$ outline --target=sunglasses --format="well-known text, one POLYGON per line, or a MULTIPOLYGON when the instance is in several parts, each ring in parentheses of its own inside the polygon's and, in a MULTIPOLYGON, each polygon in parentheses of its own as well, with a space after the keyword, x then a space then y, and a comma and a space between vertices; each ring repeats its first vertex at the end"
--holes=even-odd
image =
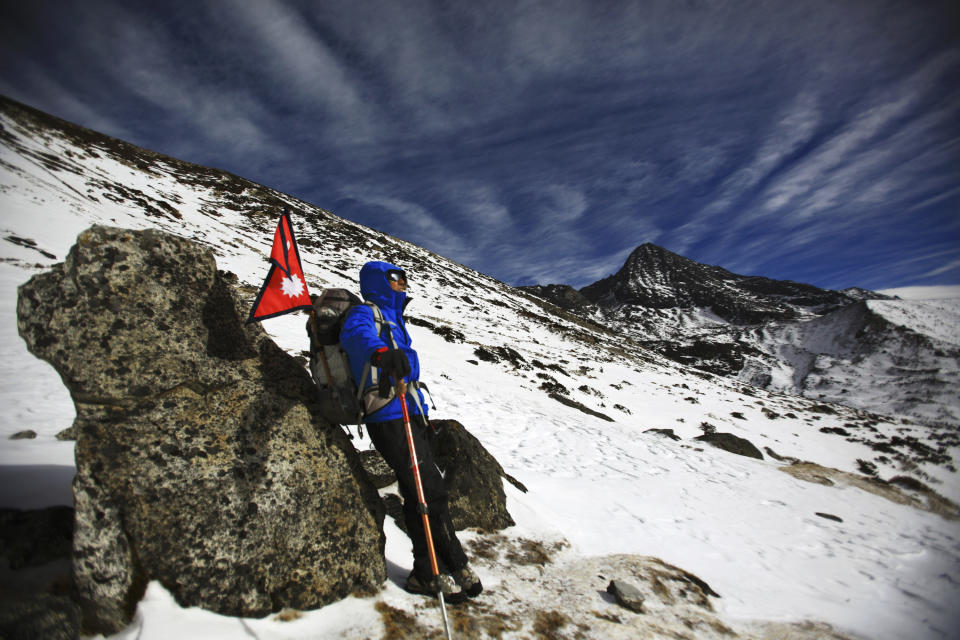
POLYGON ((390 270, 385 273, 388 281, 401 283, 406 284, 407 282, 407 278, 405 272, 401 270, 390 270))

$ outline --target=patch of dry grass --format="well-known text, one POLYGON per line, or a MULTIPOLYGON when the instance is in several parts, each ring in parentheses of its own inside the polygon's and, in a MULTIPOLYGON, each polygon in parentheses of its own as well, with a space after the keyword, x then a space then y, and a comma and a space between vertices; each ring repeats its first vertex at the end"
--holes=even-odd
POLYGON ((558 611, 552 610, 550 611, 538 611, 535 620, 533 630, 537 638, 541 638, 545 640, 555 640, 561 637, 557 634, 571 621, 566 615, 558 611))
POLYGON ((431 638, 442 638, 442 631, 436 632, 420 625, 415 616, 402 609, 394 607, 381 601, 376 603, 375 608, 380 614, 384 627, 383 640, 407 640, 431 638))

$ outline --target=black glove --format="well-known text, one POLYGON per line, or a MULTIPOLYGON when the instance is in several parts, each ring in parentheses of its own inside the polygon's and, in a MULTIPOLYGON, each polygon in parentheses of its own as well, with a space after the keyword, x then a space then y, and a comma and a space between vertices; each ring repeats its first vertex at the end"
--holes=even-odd
POLYGON ((393 376, 397 381, 410 375, 411 371, 409 360, 406 354, 401 349, 390 349, 373 354, 373 365, 379 367, 383 373, 393 376))
POLYGON ((402 379, 410 375, 411 371, 409 360, 404 352, 398 349, 389 349, 389 350, 378 352, 372 357, 372 364, 380 368, 382 373, 379 383, 379 388, 378 392, 381 397, 389 397, 391 383, 388 376, 392 376, 394 383, 398 382, 402 379))

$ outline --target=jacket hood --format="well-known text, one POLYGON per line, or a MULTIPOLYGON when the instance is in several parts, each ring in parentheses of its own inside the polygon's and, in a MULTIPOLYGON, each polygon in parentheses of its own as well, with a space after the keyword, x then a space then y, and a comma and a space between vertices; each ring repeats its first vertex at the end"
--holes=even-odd
POLYGON ((360 271, 360 289, 362 297, 367 301, 372 302, 382 309, 387 308, 402 312, 406 298, 407 293, 394 291, 390 286, 385 273, 390 270, 399 270, 400 268, 387 262, 373 261, 365 264, 360 271))

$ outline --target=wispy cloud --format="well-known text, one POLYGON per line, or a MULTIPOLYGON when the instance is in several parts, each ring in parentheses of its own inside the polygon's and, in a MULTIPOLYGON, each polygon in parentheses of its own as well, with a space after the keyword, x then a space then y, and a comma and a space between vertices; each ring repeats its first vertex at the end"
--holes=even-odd
MULTIPOLYGON (((709 217, 722 213, 728 213, 735 204, 744 200, 752 195, 752 190, 759 184, 770 177, 774 171, 781 169, 788 158, 804 145, 809 143, 822 119, 822 114, 818 104, 819 100, 815 91, 805 91, 797 98, 787 105, 786 111, 763 136, 762 144, 752 159, 739 168, 720 185, 713 199, 699 215, 709 217)), ((756 215, 756 210, 749 210, 743 218, 749 219, 756 215)))
MULTIPOLYGON (((891 246, 907 257, 930 253, 937 242, 960 242, 954 214, 960 203, 956 169, 960 156, 960 93, 950 86, 960 72, 960 49, 937 3, 754 3, 746 13, 741 3, 653 0, 640 4, 575 0, 463 3, 330 0, 320 3, 269 0, 225 6, 218 1, 147 3, 99 2, 64 4, 56 14, 28 3, 0 5, 0 16, 28 17, 35 32, 25 38, 14 20, 0 21, 0 46, 7 66, 0 87, 66 117, 174 155, 233 171, 415 242, 509 282, 544 280, 582 285, 617 270, 632 249, 648 240, 710 264, 797 279, 843 280, 872 275, 849 266, 855 261, 887 267, 891 246)), ((950 253, 935 261, 903 262, 902 277, 950 277, 951 270, 934 273, 958 257, 950 253)))
POLYGON ((54 115, 70 118, 77 122, 82 122, 87 127, 123 139, 130 139, 134 136, 122 120, 112 118, 102 110, 90 105, 56 77, 45 72, 44 68, 31 59, 20 63, 21 80, 15 83, 5 77, 0 77, 0 93, 9 96, 16 96, 22 101, 31 105, 47 103, 47 110, 54 115))
POLYGON ((896 87, 883 93, 880 98, 857 114, 843 129, 801 160, 770 187, 765 196, 764 210, 768 215, 790 209, 790 215, 802 221, 856 196, 849 191, 875 177, 874 171, 883 160, 882 155, 896 151, 884 145, 884 133, 893 130, 899 120, 910 116, 920 97, 931 90, 946 71, 956 66, 960 58, 958 51, 948 51, 933 60, 896 87))
MULTIPOLYGON (((101 13, 84 17, 102 28, 101 36, 87 45, 97 54, 94 64, 101 66, 111 79, 113 92, 121 91, 128 103, 132 97, 151 105, 159 113, 170 114, 163 126, 174 127, 165 137, 154 130, 151 134, 167 141, 176 152, 196 154, 201 148, 220 147, 222 155, 231 157, 240 154, 267 153, 282 157, 284 151, 271 137, 262 124, 273 118, 261 102, 245 87, 215 81, 164 29, 125 6, 114 5, 109 9, 109 21, 101 13)), ((141 120, 133 135, 141 138, 149 127, 141 120)))
POLYGON ((411 240, 436 252, 448 256, 461 255, 468 247, 466 237, 448 226, 435 213, 416 203, 386 194, 364 186, 357 185, 343 188, 344 194, 357 201, 364 207, 382 209, 381 213, 377 214, 378 227, 394 235, 411 240))
POLYGON ((907 211, 911 212, 928 207, 949 199, 956 198, 960 193, 960 186, 956 187, 957 188, 950 189, 932 197, 926 199, 912 206, 907 211))
POLYGON ((362 77, 351 71, 344 62, 309 24, 303 15, 287 3, 264 0, 237 4, 222 17, 239 29, 243 42, 242 51, 250 56, 249 65, 257 69, 275 90, 282 93, 285 100, 296 99, 320 110, 340 136, 347 137, 355 144, 368 144, 376 141, 382 131, 373 102, 364 96, 362 77))
POLYGON ((920 278, 924 278, 938 276, 947 273, 956 272, 960 275, 960 259, 955 259, 941 266, 919 275, 920 278))

